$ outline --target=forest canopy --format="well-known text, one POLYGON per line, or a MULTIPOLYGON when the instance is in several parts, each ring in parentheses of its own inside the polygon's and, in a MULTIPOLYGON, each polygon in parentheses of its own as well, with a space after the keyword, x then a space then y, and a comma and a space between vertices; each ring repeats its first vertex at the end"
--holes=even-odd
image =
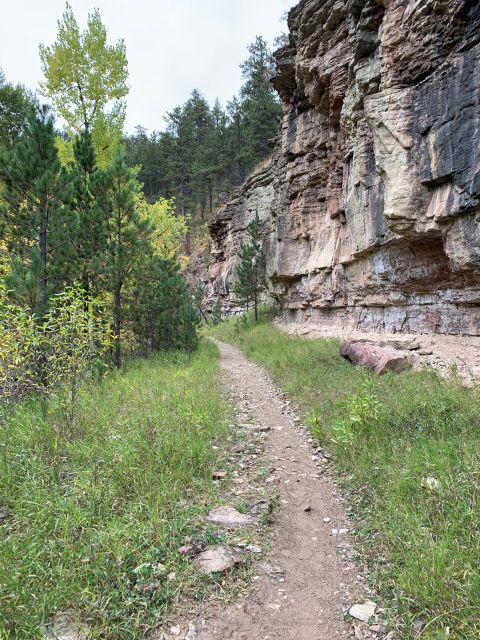
POLYGON ((218 204, 227 198, 233 187, 240 185, 257 164, 271 153, 271 141, 277 134, 281 117, 281 106, 270 83, 274 68, 274 59, 266 41, 258 35, 256 39, 248 48, 249 56, 241 65, 243 83, 238 96, 233 97, 224 110, 218 100, 211 107, 198 90, 194 90, 187 101, 174 109, 165 116, 166 130, 149 134, 142 126, 137 127, 136 132, 126 138, 126 159, 131 166, 140 165, 139 178, 143 182, 146 199, 175 198, 178 213, 190 216, 192 221, 208 219, 218 204))

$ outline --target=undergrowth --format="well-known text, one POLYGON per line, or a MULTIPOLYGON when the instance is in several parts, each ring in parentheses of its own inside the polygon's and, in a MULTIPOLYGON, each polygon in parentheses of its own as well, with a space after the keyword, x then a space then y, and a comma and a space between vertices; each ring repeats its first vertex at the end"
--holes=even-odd
POLYGON ((338 357, 338 340, 309 340, 290 336, 273 326, 265 316, 257 325, 252 318, 230 320, 213 329, 218 338, 238 344, 250 358, 264 366, 284 391, 298 402, 316 437, 334 451, 352 499, 353 516, 357 518, 362 560, 366 562, 371 580, 396 629, 395 638, 431 640, 457 639, 470 640, 480 637, 480 390, 463 388, 457 380, 443 381, 432 370, 376 377, 338 357), (414 621, 421 634, 414 635, 414 621))
POLYGON ((62 437, 57 423, 64 417, 52 407, 47 411, 36 400, 21 403, 0 429, 0 511, 4 516, 0 523, 0 639, 43 638, 43 626, 56 612, 74 609, 90 627, 93 638, 142 638, 163 619, 168 604, 181 593, 196 594, 210 578, 202 578, 176 549, 196 530, 195 518, 206 509, 213 497, 212 471, 218 452, 211 446, 227 437, 225 408, 218 394, 217 350, 205 340, 196 354, 163 354, 147 361, 134 362, 126 372, 113 374, 95 385, 82 388, 78 402, 76 431, 71 437, 62 437))

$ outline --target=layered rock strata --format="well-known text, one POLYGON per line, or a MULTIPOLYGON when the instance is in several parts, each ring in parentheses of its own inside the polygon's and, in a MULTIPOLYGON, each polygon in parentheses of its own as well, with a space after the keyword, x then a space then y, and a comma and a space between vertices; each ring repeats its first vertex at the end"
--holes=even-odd
POLYGON ((281 133, 271 159, 256 171, 230 202, 218 211, 210 224, 213 262, 209 271, 211 295, 220 296, 226 307, 235 307, 233 290, 236 256, 248 223, 258 211, 265 233, 268 295, 283 307, 285 319, 360 330, 480 335, 480 2, 464 0, 302 0, 289 14, 289 44, 277 53, 277 74, 272 81, 282 100, 284 113, 281 133))

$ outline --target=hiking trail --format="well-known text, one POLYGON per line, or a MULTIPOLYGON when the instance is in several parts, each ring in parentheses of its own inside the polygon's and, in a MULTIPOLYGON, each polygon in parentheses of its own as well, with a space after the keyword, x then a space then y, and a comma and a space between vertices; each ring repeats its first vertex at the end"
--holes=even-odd
POLYGON ((349 559, 351 544, 344 502, 323 467, 329 462, 315 445, 290 408, 288 402, 261 368, 248 360, 237 347, 214 340, 220 351, 220 365, 224 372, 227 396, 236 398, 237 405, 268 433, 265 443, 265 455, 270 465, 270 479, 278 483, 280 505, 273 527, 271 551, 258 563, 255 587, 242 601, 228 606, 213 605, 203 613, 202 625, 196 627, 197 637, 203 640, 271 640, 328 640, 350 637, 351 627, 344 619, 343 610, 354 603, 352 592, 356 590, 355 566, 349 559))

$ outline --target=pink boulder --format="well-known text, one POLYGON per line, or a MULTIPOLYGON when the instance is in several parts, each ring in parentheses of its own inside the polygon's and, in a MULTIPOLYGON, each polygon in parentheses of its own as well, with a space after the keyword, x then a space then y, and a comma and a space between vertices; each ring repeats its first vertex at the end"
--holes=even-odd
POLYGON ((343 342, 340 348, 340 354, 347 359, 356 364, 367 367, 379 375, 389 371, 397 373, 410 369, 413 365, 408 355, 391 348, 378 346, 373 343, 359 341, 343 342))

